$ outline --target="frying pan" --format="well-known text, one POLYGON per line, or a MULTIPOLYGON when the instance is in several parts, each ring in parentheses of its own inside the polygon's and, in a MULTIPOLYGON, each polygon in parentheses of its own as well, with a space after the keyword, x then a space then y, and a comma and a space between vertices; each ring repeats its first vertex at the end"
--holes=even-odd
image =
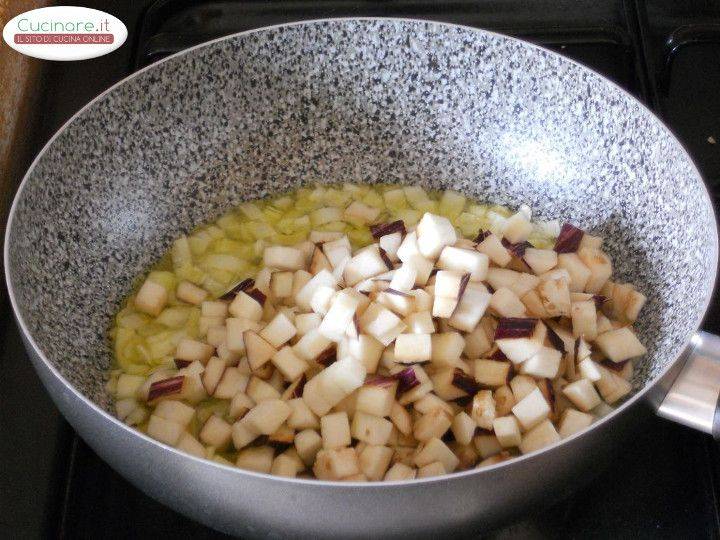
POLYGON ((696 332, 712 295, 718 252, 717 228, 709 195, 690 157, 666 127, 636 100, 599 75, 545 49, 493 33, 433 22, 387 19, 337 19, 289 24, 234 35, 190 49, 138 72, 104 93, 75 115, 49 142, 29 169, 14 202, 7 227, 4 257, 9 293, 30 359, 57 406, 87 443, 116 470, 156 499, 216 529, 244 536, 321 537, 422 536, 484 530, 570 492, 610 457, 638 422, 640 406, 650 403, 666 416, 712 432, 719 382, 716 337, 696 332), (619 280, 629 280, 649 297, 637 327, 649 353, 636 366, 633 396, 587 430, 550 447, 492 467, 422 480, 387 483, 340 483, 271 477, 197 459, 153 440, 114 419, 104 385, 111 357, 107 334, 112 317, 138 275, 147 270, 177 235, 216 217, 241 202, 310 183, 387 182, 456 189, 475 199, 516 207, 527 202, 539 218, 568 220, 604 237, 619 280))

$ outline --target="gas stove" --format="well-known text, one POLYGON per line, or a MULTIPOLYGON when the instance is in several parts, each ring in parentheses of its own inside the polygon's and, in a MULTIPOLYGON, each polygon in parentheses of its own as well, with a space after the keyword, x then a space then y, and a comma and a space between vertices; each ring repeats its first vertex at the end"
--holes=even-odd
MULTIPOLYGON (((115 53, 89 61, 43 65, 40 101, 27 154, 16 157, 28 162, 63 122, 102 90, 134 71, 168 55, 210 39, 245 30, 297 20, 354 16, 379 16, 431 19, 493 30, 526 39, 570 57, 607 76, 653 109, 678 135, 696 161, 716 198, 720 191, 720 4, 697 0, 682 3, 634 0, 597 2, 591 0, 461 1, 442 3, 427 1, 238 1, 194 2, 178 0, 115 2, 75 2, 112 13, 125 22, 129 30, 128 42, 115 53)), ((64 422, 44 392, 24 352, 7 301, 3 302, 1 366, 6 380, 0 413, 3 436, 0 446, 6 497, 0 509, 0 537, 138 538, 162 536, 213 538, 222 536, 170 510, 138 491, 100 460, 64 422)), ((621 449, 614 464, 589 480, 586 486, 549 509, 544 508, 489 535, 493 538, 720 538, 720 520, 717 502, 720 457, 717 446, 709 437, 660 420, 647 409, 642 429, 626 448, 621 449)), ((714 302, 703 328, 720 333, 720 302, 714 302)))

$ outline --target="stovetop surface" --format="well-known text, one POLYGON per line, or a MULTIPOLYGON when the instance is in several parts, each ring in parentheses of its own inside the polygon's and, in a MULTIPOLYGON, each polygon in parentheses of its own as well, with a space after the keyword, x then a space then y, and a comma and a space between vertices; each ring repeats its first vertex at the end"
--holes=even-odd
MULTIPOLYGON (((720 3, 692 0, 684 3, 634 0, 597 2, 587 0, 485 1, 459 1, 440 3, 428 1, 294 1, 199 2, 163 0, 154 3, 113 1, 75 2, 107 11, 124 21, 130 31, 127 44, 108 56, 80 62, 46 64, 43 79, 43 98, 31 134, 35 153, 67 118, 101 91, 138 68, 197 43, 235 32, 296 20, 351 16, 389 16, 432 19, 491 29, 527 39, 565 54, 609 77, 654 109, 679 137, 694 158, 715 196, 720 190, 720 3)), ((147 497, 112 470, 85 445, 59 415, 33 372, 5 301, 2 308, 0 369, 5 383, 0 408, 0 458, 3 464, 0 477, 0 538, 140 538, 164 536, 183 538, 217 538, 221 535, 178 514, 147 497)), ((717 507, 719 450, 709 437, 661 420, 646 409, 640 431, 618 455, 616 462, 558 505, 536 511, 492 534, 489 538, 720 538, 720 519, 717 507)), ((720 302, 714 302, 703 328, 720 333, 720 302)), ((30 163, 31 155, 17 157, 30 163)))

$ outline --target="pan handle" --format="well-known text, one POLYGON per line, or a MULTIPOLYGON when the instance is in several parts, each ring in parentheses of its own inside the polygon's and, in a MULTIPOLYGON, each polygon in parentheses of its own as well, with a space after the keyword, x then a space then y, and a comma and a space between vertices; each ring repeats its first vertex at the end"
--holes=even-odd
POLYGON ((693 337, 688 348, 687 361, 657 410, 659 416, 713 435, 716 439, 720 439, 720 337, 699 330, 693 337))

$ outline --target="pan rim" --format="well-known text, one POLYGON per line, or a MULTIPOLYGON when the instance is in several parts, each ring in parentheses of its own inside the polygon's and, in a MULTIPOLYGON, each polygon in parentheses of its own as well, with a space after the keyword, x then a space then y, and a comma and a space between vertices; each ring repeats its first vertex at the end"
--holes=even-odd
POLYGON ((608 78, 581 63, 539 45, 501 33, 469 26, 432 20, 401 17, 336 17, 288 22, 234 33, 201 43, 168 56, 136 71, 118 81, 99 94, 72 115, 52 136, 35 157, 25 173, 14 196, 6 224, 3 253, 6 286, 16 322, 32 351, 50 373, 69 391, 94 412, 126 433, 157 446, 164 451, 170 451, 179 457, 194 460, 204 465, 221 468, 240 476, 248 476, 284 484, 301 485, 307 487, 343 489, 347 488, 386 489, 451 481, 469 476, 486 475, 522 462, 534 460, 547 453, 554 452, 595 431, 642 400, 677 363, 684 356, 693 336, 688 336, 684 349, 638 391, 607 415, 594 422, 592 426, 554 444, 513 459, 479 469, 472 469, 429 478, 398 481, 346 482, 282 477, 250 471, 193 456, 160 442, 125 424, 99 406, 70 383, 48 359, 33 337, 20 313, 13 286, 9 263, 10 257, 9 242, 17 208, 22 193, 39 161, 67 127, 94 105, 118 87, 159 65, 200 49, 240 37, 287 27, 368 21, 411 23, 460 29, 518 43, 540 53, 550 55, 592 74, 639 108, 640 114, 647 116, 661 128, 687 161, 703 189, 705 201, 713 216, 712 226, 713 248, 711 256, 715 270, 705 286, 707 291, 701 314, 692 324, 693 334, 697 332, 706 314, 716 286, 719 241, 717 218, 707 185, 697 166, 685 147, 677 138, 664 121, 634 96, 608 78))

